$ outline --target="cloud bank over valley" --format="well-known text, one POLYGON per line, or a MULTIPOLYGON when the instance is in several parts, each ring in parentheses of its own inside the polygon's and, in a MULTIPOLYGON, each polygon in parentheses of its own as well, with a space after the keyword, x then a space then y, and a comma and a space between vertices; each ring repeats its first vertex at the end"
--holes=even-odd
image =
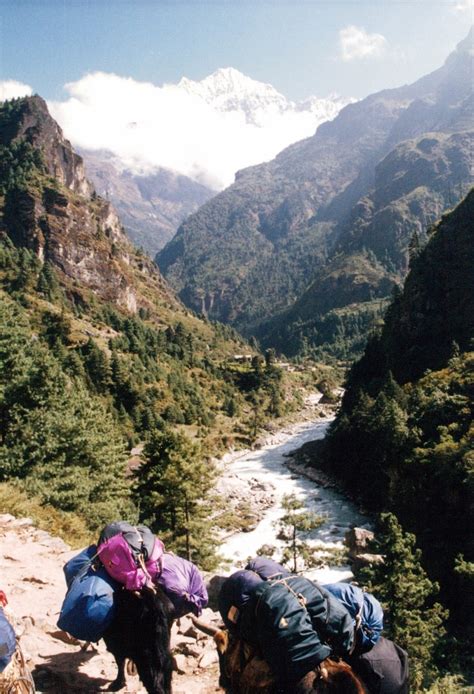
POLYGON ((297 103, 288 100, 270 85, 255 81, 232 68, 222 68, 198 83, 184 77, 179 83, 159 86, 110 73, 94 72, 64 86, 69 97, 64 101, 49 102, 50 111, 74 145, 86 150, 109 150, 120 160, 124 168, 139 174, 149 174, 160 168, 170 169, 217 190, 233 183, 235 172, 242 168, 269 160, 288 145, 313 134, 320 123, 335 117, 341 108, 352 100, 334 95, 324 98, 313 97, 297 103))

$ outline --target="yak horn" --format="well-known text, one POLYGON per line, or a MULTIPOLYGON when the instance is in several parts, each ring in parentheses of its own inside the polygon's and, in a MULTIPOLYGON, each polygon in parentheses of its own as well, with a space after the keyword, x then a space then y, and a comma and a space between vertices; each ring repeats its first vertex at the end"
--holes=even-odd
POLYGON ((191 619, 195 627, 210 636, 215 636, 220 630, 219 628, 209 624, 203 622, 198 619, 193 615, 191 615, 191 619))

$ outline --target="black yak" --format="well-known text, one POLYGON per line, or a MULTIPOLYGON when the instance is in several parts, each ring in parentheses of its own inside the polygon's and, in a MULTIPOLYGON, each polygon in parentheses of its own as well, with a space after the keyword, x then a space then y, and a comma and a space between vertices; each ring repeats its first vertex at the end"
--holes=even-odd
POLYGON ((123 589, 116 592, 116 613, 111 624, 107 629, 103 637, 108 650, 114 655, 118 668, 117 678, 109 687, 109 691, 118 691, 125 686, 125 662, 128 658, 135 664, 139 677, 149 694, 171 694, 172 658, 170 651, 170 634, 173 618, 173 605, 161 589, 157 587, 153 590, 145 588, 138 593, 123 589))

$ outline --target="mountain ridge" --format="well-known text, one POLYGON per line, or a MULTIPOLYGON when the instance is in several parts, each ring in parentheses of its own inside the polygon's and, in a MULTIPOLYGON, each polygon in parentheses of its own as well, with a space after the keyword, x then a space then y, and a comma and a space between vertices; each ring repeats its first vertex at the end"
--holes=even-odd
POLYGON ((423 550, 425 564, 442 586, 443 596, 452 611, 452 621, 461 627, 461 638, 473 630, 467 617, 464 597, 472 584, 472 575, 464 561, 472 563, 472 452, 473 448, 472 405, 474 350, 474 238, 472 221, 474 217, 474 192, 473 188, 455 209, 445 215, 431 228, 425 248, 413 248, 409 272, 403 287, 392 300, 384 316, 384 322, 370 338, 360 359, 354 363, 347 377, 342 405, 325 442, 315 453, 311 463, 337 476, 348 489, 376 511, 394 511, 406 529, 415 533, 423 550))
POLYGON ((135 174, 124 166, 114 155, 106 151, 93 152, 88 150, 80 150, 87 173, 99 195, 112 201, 126 230, 127 235, 136 247, 143 248, 152 258, 171 239, 182 221, 214 195, 214 191, 188 177, 164 168, 158 168, 152 174, 135 174))
MULTIPOLYGON (((465 119, 472 97, 466 77, 470 68, 469 42, 464 40, 447 59, 441 68, 409 85, 379 92, 341 110, 336 118, 320 125, 315 135, 288 147, 270 162, 237 172, 235 183, 210 201, 182 224, 175 237, 157 256, 159 266, 186 304, 215 318, 229 322, 248 335, 257 334, 267 346, 276 346, 265 323, 290 307, 338 254, 352 218, 357 219, 367 197, 381 198, 381 172, 388 176, 387 157, 400 146, 401 150, 394 158, 403 169, 407 162, 401 157, 402 144, 435 132, 442 139, 449 134, 464 133, 462 142, 451 141, 451 166, 443 172, 417 170, 423 163, 422 151, 407 178, 428 189, 418 202, 418 212, 410 212, 405 226, 405 215, 399 213, 397 205, 406 206, 405 195, 399 195, 382 226, 387 228, 391 214, 398 213, 401 220, 396 234, 397 254, 405 254, 404 267, 393 268, 391 259, 377 258, 376 263, 390 285, 401 279, 406 268, 406 253, 416 217, 423 216, 428 225, 463 195, 458 184, 465 188, 471 180, 468 163, 472 123, 465 119), (440 208, 430 209, 431 184, 442 189, 438 197, 440 208), (269 291, 261 295, 262 283, 269 291), (385 159, 385 169, 379 168, 385 159)), ((371 223, 372 210, 365 205, 366 224, 371 223)), ((446 152, 440 144, 440 168, 446 152)), ((400 171, 389 172, 398 179, 400 171)), ((413 187, 406 195, 416 194, 413 187)))

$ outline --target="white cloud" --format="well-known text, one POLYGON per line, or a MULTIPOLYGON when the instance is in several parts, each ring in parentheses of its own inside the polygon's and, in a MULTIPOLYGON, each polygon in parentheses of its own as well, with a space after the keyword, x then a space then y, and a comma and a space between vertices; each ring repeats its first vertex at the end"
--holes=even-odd
POLYGON ((30 96, 32 93, 32 89, 29 85, 13 80, 5 80, 0 82, 0 102, 9 99, 25 96, 30 96))
POLYGON ((381 34, 376 33, 368 34, 364 28, 351 25, 340 30, 339 34, 340 54, 343 61, 350 61, 363 58, 376 57, 382 54, 385 50, 388 44, 387 39, 381 34))
POLYGON ((95 72, 65 86, 70 98, 62 102, 49 102, 50 111, 74 145, 87 149, 108 149, 120 158, 124 166, 137 172, 148 172, 161 166, 177 171, 217 189, 231 183, 237 170, 272 158, 287 145, 312 134, 321 121, 335 116, 342 103, 336 108, 333 101, 328 101, 328 112, 333 108, 334 112, 323 118, 313 112, 291 108, 281 111, 269 109, 261 124, 249 123, 243 110, 222 111, 199 96, 178 85, 166 84, 162 87, 109 73, 95 72))
POLYGON ((474 13, 474 4, 473 0, 461 0, 453 6, 453 10, 457 13, 463 13, 465 12, 474 13))

